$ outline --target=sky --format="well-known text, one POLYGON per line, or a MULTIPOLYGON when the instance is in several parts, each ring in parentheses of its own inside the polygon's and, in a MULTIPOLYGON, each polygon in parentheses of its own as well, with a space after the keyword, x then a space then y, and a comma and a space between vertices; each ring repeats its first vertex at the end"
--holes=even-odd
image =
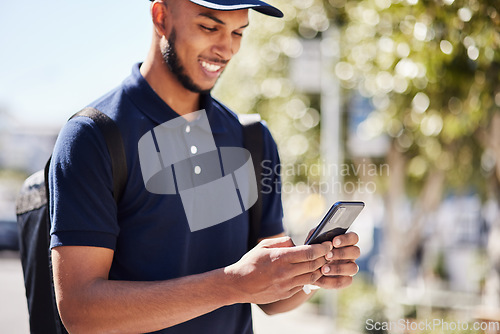
POLYGON ((144 60, 150 45, 152 33, 152 26, 149 14, 150 1, 144 0, 98 1, 94 0, 67 1, 56 0, 26 0, 22 1, 2 1, 0 5, 0 93, 0 111, 5 110, 23 123, 55 125, 63 124, 68 117, 113 88, 120 84, 122 80, 130 74, 133 64, 144 60))

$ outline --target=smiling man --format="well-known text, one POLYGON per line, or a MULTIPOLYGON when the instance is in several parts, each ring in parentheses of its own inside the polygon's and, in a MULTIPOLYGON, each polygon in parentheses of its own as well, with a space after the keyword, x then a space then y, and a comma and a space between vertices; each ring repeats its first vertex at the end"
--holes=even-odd
MULTIPOLYGON (((172 27, 168 39, 163 39, 161 43, 161 51, 164 59, 171 73, 184 88, 196 93, 208 93, 218 78, 233 55, 239 49, 240 39, 242 38, 243 30, 248 26, 248 20, 246 11, 239 11, 237 16, 230 17, 229 23, 227 23, 209 12, 202 12, 190 18, 194 24, 193 29, 193 34, 187 36, 197 37, 196 32, 202 31, 206 35, 212 35, 211 39, 218 34, 227 33, 220 30, 232 30, 230 24, 240 22, 247 22, 247 23, 230 32, 232 41, 230 46, 226 50, 219 48, 215 50, 211 50, 210 40, 205 38, 204 40, 193 38, 188 40, 192 47, 192 54, 191 58, 183 58, 187 61, 191 62, 198 61, 199 73, 193 73, 193 77, 198 79, 199 84, 190 76, 180 62, 175 45, 177 35, 176 28, 172 27), (206 88, 200 85, 206 84, 206 88), (201 53, 198 56, 197 51, 201 53)), ((183 32, 189 32, 185 21, 183 22, 185 29, 180 30, 183 32)), ((186 4, 181 3, 172 8, 186 7, 186 4)))
MULTIPOLYGON (((68 122, 59 135, 51 162, 49 177, 51 222, 51 247, 57 304, 63 323, 70 333, 216 333, 233 334, 252 333, 250 302, 257 304, 267 313, 273 314, 291 310, 310 298, 303 291, 303 285, 314 284, 327 289, 348 287, 358 269, 354 261, 359 257, 357 234, 349 233, 319 245, 297 246, 283 233, 280 189, 261 194, 263 203, 259 245, 250 250, 246 249, 249 231, 248 213, 244 212, 227 220, 191 231, 181 194, 181 173, 195 180, 211 169, 209 165, 189 165, 209 142, 216 148, 230 147, 241 148, 243 144, 242 127, 236 115, 210 96, 210 91, 233 56, 238 52, 245 28, 249 25, 248 10, 252 9, 267 15, 281 17, 282 13, 276 8, 258 0, 156 0, 151 5, 151 14, 154 27, 152 44, 146 60, 134 66, 131 75, 117 88, 91 104, 114 120, 122 133, 128 169, 127 182, 120 201, 115 203, 110 157, 102 134, 92 120, 84 117, 75 118, 68 122), (190 154, 181 167, 164 163, 172 156, 164 155, 163 148, 174 143, 190 154), (154 168, 165 174, 149 188, 143 176, 154 168), (145 160, 140 158, 140 146, 156 153, 145 160), (148 161, 157 159, 158 164, 151 168, 148 161), (150 189, 169 189, 163 192, 150 189)), ((264 127, 264 158, 276 171, 279 164, 277 148, 268 130, 264 127)), ((274 184, 279 184, 279 175, 270 176, 274 184)), ((209 192, 204 195, 207 201, 217 196, 209 192)))

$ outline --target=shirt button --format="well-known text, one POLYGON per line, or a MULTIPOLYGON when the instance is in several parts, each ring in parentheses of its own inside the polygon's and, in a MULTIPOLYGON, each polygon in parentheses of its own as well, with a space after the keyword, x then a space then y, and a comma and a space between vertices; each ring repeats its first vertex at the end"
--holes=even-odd
POLYGON ((196 154, 198 150, 197 151, 197 147, 193 145, 192 147, 191 145, 191 152, 192 154, 196 154))
POLYGON ((187 125, 185 129, 186 134, 187 133, 190 133, 191 129, 189 125, 187 125))
POLYGON ((201 167, 199 166, 195 166, 194 169, 194 173, 198 175, 201 173, 201 167))

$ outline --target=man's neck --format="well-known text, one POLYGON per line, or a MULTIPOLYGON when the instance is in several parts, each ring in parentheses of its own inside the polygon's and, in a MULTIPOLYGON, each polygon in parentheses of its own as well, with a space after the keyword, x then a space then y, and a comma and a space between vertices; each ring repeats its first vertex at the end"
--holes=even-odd
POLYGON ((151 51, 147 59, 141 66, 140 71, 142 75, 151 87, 164 102, 177 113, 189 120, 189 114, 200 109, 200 94, 191 91, 187 89, 177 80, 164 63, 162 58, 160 58, 151 51))

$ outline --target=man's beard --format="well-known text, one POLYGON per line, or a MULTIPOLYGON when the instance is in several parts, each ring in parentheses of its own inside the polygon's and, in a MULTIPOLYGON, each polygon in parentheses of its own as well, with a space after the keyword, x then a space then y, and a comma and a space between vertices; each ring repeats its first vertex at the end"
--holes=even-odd
POLYGON ((163 58, 172 73, 182 85, 186 89, 195 93, 203 93, 201 94, 209 93, 212 89, 203 89, 199 86, 195 84, 193 80, 186 74, 185 70, 180 61, 177 55, 175 48, 176 32, 174 28, 168 38, 168 44, 166 48, 162 48, 161 53, 162 51, 163 58))

